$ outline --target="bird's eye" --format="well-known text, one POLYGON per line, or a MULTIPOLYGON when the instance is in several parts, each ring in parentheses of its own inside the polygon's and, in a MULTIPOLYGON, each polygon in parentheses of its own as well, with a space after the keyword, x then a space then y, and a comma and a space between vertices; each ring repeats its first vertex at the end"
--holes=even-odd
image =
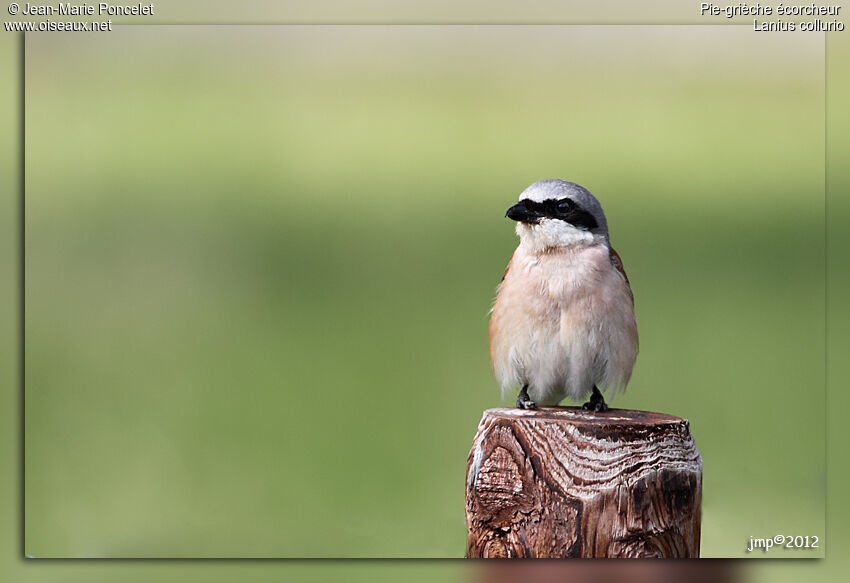
POLYGON ((567 199, 563 199, 558 202, 556 208, 559 214, 565 214, 569 212, 573 208, 573 204, 571 200, 567 199))

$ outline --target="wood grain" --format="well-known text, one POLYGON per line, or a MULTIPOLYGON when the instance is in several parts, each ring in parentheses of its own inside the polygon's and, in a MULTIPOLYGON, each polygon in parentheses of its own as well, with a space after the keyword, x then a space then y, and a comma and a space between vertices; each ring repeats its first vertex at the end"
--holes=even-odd
POLYGON ((466 509, 469 557, 541 558, 566 557, 587 558, 624 557, 686 558, 699 556, 702 460, 691 436, 687 420, 665 414, 614 409, 598 414, 571 407, 549 407, 531 411, 516 409, 491 409, 484 412, 467 463, 466 509))

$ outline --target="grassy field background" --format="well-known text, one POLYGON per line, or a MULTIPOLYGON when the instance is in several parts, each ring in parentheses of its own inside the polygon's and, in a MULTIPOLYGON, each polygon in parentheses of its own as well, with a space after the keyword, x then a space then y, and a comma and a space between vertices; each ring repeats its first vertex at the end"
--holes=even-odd
POLYGON ((582 183, 601 199, 635 293, 642 348, 631 385, 613 406, 663 411, 688 418, 705 463, 702 556, 742 557, 750 536, 824 535, 824 143, 823 42, 812 36, 757 38, 743 30, 699 27, 138 27, 99 38, 60 34, 28 37, 26 92, 26 553, 38 556, 457 557, 464 553, 463 482, 466 455, 482 409, 504 404, 488 367, 486 333, 488 303, 516 240, 503 212, 526 185, 541 178, 562 177, 582 183))

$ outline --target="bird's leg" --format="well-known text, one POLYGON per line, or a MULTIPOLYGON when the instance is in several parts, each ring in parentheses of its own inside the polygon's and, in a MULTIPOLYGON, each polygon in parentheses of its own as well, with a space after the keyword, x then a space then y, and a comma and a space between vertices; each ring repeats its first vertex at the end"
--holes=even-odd
POLYGON ((527 390, 529 385, 525 384, 522 388, 517 398, 516 404, 517 408, 524 409, 537 409, 537 405, 529 396, 527 390))
POLYGON ((603 396, 597 387, 594 384, 589 401, 582 406, 583 409, 598 412, 608 410, 608 407, 604 400, 603 396))

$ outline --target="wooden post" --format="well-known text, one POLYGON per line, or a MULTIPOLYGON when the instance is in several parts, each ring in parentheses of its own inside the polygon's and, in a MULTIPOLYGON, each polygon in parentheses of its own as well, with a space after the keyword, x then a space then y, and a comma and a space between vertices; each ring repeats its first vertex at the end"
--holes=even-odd
POLYGON ((467 463, 466 515, 468 530, 468 557, 541 558, 625 558, 629 557, 690 558, 699 557, 702 462, 685 419, 658 413, 613 409, 599 414, 571 407, 547 407, 536 410, 505 408, 484 411, 467 463))

